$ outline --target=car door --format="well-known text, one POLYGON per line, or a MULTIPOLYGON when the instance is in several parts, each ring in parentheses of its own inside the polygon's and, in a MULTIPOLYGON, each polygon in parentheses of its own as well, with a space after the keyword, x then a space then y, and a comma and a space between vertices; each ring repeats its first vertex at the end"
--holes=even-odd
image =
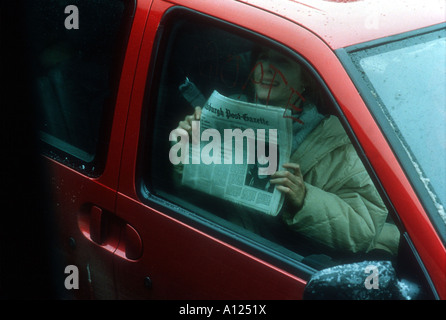
MULTIPOLYGON (((113 256, 121 236, 121 221, 114 216, 121 154, 131 81, 135 66, 133 62, 138 52, 126 49, 126 45, 138 45, 141 38, 141 30, 136 29, 130 34, 135 6, 135 1, 60 1, 56 2, 34 1, 28 5, 31 30, 27 30, 31 51, 35 59, 32 79, 34 87, 34 95, 39 117, 39 131, 47 177, 49 182, 51 210, 57 230, 56 243, 61 270, 57 270, 61 279, 66 278, 66 282, 57 284, 68 297, 87 299, 112 299, 116 297, 113 276, 113 256)), ((136 23, 144 22, 147 11, 141 10, 135 19, 136 23)))
MULTIPOLYGON (((265 243, 253 244, 252 240, 236 232, 245 232, 231 223, 229 229, 226 222, 208 212, 201 216, 192 210, 186 210, 173 201, 168 201, 149 192, 150 184, 145 175, 146 169, 151 167, 146 161, 153 158, 166 159, 165 147, 169 145, 169 140, 162 141, 163 147, 159 154, 150 152, 146 145, 153 129, 149 125, 154 106, 147 100, 150 96, 148 93, 162 74, 154 70, 162 65, 164 53, 156 54, 161 48, 158 41, 162 37, 164 44, 169 41, 169 32, 160 32, 166 28, 177 27, 175 13, 171 15, 165 13, 171 5, 163 1, 154 1, 146 28, 136 75, 126 133, 120 177, 116 211, 117 215, 129 224, 129 243, 138 243, 140 251, 131 256, 125 253, 125 243, 116 250, 115 275, 117 286, 118 298, 187 299, 210 299, 229 298, 240 299, 297 298, 302 295, 304 284, 303 277, 311 273, 312 268, 306 266, 294 267, 294 260, 279 252, 267 253, 268 259, 264 259, 265 243), (170 19, 168 24, 160 23, 166 16, 170 19), (299 277, 288 271, 298 269, 299 277)), ((196 54, 198 50, 191 45, 191 55, 196 54)), ((300 258, 298 254, 290 253, 296 259, 300 258)), ((163 174, 170 174, 167 169, 163 174)), ((199 36, 196 32, 193 37, 199 36)))
MULTIPOLYGON (((182 94, 182 87, 192 81, 204 96, 208 96, 216 88, 223 94, 230 97, 246 95, 249 89, 249 78, 253 70, 248 63, 253 48, 266 46, 291 56, 311 72, 310 81, 316 81, 317 71, 310 67, 304 56, 297 56, 273 39, 278 39, 294 47, 297 35, 306 39, 308 46, 321 52, 317 59, 323 59, 324 50, 333 58, 332 52, 317 38, 307 31, 281 19, 239 3, 226 2, 221 6, 206 6, 199 2, 187 2, 193 8, 175 7, 163 1, 155 1, 151 9, 140 53, 127 126, 122 159, 116 210, 116 215, 128 224, 128 240, 122 242, 116 251, 115 274, 118 298, 193 299, 297 299, 302 297, 305 283, 316 270, 339 262, 330 250, 285 228, 279 219, 254 214, 237 204, 177 187, 174 168, 169 160, 169 134, 186 115, 193 113, 196 101, 187 101, 199 94, 182 94), (266 31, 260 21, 269 20, 274 27, 268 30, 268 37, 262 36, 266 31), (224 13, 237 10, 240 19, 233 20, 224 13), (137 251, 126 255, 126 243, 137 251)), ((315 89, 322 90, 318 98, 325 99, 325 89, 318 84, 315 89)), ((297 98, 298 92, 293 89, 292 94, 297 98)), ((364 259, 361 254, 354 259, 364 259)))

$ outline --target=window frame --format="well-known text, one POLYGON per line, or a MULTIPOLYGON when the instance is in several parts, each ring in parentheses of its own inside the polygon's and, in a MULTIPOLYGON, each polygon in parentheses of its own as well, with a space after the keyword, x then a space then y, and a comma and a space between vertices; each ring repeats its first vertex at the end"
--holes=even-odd
POLYGON ((117 29, 116 38, 113 44, 114 50, 108 71, 110 72, 110 93, 106 98, 103 103, 98 133, 98 141, 94 155, 85 151, 49 133, 39 130, 39 149, 42 154, 79 172, 86 175, 91 178, 97 178, 102 175, 106 165, 113 123, 121 77, 127 47, 129 40, 135 12, 137 4, 137 0, 123 0, 124 7, 121 24, 117 29))
POLYGON ((266 44, 301 63, 320 88, 326 97, 333 111, 340 120, 356 151, 380 195, 396 225, 401 227, 394 209, 370 164, 352 129, 332 93, 314 66, 297 52, 286 46, 274 40, 250 30, 218 18, 184 7, 174 6, 166 11, 159 25, 153 46, 147 78, 142 110, 135 177, 137 194, 141 202, 167 215, 220 240, 294 274, 304 279, 308 279, 317 270, 305 262, 303 256, 269 240, 257 235, 248 237, 243 234, 244 228, 232 225, 230 228, 225 226, 224 219, 214 215, 212 220, 207 219, 205 215, 196 213, 204 210, 189 202, 188 207, 195 207, 193 211, 182 207, 178 204, 159 196, 153 192, 150 171, 153 164, 152 160, 153 142, 155 131, 156 114, 158 106, 159 81, 162 77, 163 65, 163 52, 168 48, 170 32, 177 16, 187 21, 202 21, 230 32, 247 37, 260 44, 266 44), (217 223, 216 220, 224 220, 217 223))

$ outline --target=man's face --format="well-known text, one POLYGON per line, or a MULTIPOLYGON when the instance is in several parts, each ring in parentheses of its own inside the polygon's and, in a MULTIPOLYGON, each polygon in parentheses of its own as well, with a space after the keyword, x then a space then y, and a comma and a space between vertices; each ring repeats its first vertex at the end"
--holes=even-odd
POLYGON ((295 100, 297 96, 296 92, 302 93, 303 89, 303 85, 300 66, 295 62, 279 53, 269 49, 261 52, 258 57, 255 68, 253 81, 256 95, 258 100, 264 104, 277 106, 286 107, 288 103, 294 103, 294 101, 289 101, 291 96, 291 100, 295 100))

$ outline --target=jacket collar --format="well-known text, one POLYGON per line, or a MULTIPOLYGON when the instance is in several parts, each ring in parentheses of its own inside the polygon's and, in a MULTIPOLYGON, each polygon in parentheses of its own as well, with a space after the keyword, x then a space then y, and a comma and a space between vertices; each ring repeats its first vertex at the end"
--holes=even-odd
POLYGON ((309 133, 305 140, 298 146, 297 150, 293 152, 290 161, 300 164, 302 174, 304 175, 317 163, 330 152, 342 146, 350 143, 350 140, 340 122, 338 118, 334 116, 330 116, 320 122, 318 126, 313 131, 309 133))

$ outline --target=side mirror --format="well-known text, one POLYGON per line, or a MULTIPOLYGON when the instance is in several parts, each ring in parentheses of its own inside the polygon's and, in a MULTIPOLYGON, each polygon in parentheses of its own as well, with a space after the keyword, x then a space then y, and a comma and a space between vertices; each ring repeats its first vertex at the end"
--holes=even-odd
POLYGON ((367 261, 363 262, 337 266, 322 270, 314 274, 306 285, 304 292, 304 300, 407 300, 418 299, 421 295, 421 289, 418 285, 406 280, 399 280, 393 267, 391 261, 367 261))

